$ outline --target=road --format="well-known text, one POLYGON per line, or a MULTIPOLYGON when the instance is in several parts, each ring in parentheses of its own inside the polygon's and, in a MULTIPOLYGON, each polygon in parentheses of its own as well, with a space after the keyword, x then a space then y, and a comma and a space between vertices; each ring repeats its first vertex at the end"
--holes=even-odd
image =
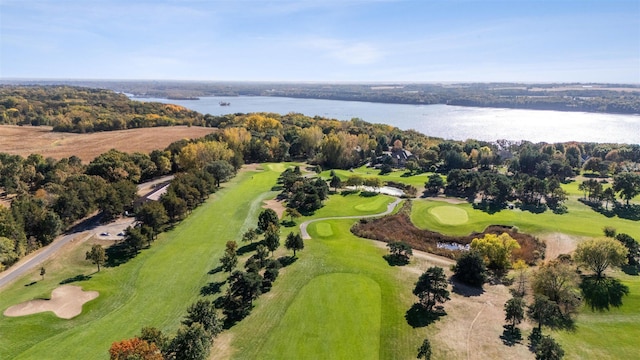
MULTIPOLYGON (((123 232, 128 226, 133 226, 135 218, 123 218, 107 224, 100 224, 98 215, 86 219, 68 232, 58 237, 49 245, 33 253, 22 259, 8 269, 0 273, 0 289, 37 267, 61 248, 68 243, 78 239, 80 243, 95 235, 99 240, 112 241, 116 241, 122 239, 118 234, 123 232), (103 237, 102 233, 110 234, 103 237)), ((138 185, 138 192, 148 192, 154 190, 154 185, 172 180, 174 176, 166 176, 161 178, 149 181, 138 185)))
POLYGON ((311 237, 308 233, 307 228, 309 224, 314 222, 335 219, 355 219, 375 217, 387 215, 391 213, 397 205, 401 202, 401 198, 397 198, 394 202, 387 204, 387 210, 383 212, 378 214, 368 215, 344 216, 340 217, 328 217, 309 220, 304 222, 300 225, 300 229, 302 238, 306 240, 311 239, 311 237))

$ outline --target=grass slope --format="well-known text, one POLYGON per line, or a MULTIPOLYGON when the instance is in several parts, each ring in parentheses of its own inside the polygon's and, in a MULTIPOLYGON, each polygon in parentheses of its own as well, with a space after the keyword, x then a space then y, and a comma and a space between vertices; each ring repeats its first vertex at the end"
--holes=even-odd
MULTIPOLYGON (((108 358, 108 349, 112 342, 133 336, 144 326, 154 326, 169 332, 175 331, 188 306, 199 297, 200 289, 208 282, 207 272, 216 266, 228 240, 239 239, 246 217, 257 219, 258 206, 252 206, 254 201, 261 202, 261 194, 270 189, 279 174, 268 171, 260 173, 243 173, 211 198, 207 204, 195 210, 191 216, 173 230, 160 236, 150 249, 142 251, 136 258, 116 268, 108 268, 93 275, 91 279, 77 283, 87 290, 96 290, 101 294, 97 299, 86 304, 83 314, 71 320, 61 320, 50 314, 39 314, 16 318, 0 317, 0 359, 57 359, 80 358, 95 359, 108 358)), ((0 302, 1 311, 12 305, 50 292, 62 280, 69 277, 68 273, 58 274, 47 271, 47 280, 38 286, 24 287, 20 280, 13 286, 4 290, 0 302)), ((80 250, 76 257, 84 255, 80 250)), ((87 273, 84 267, 80 273, 87 273)))
POLYGON ((474 231, 480 232, 490 224, 516 226, 522 231, 534 234, 546 232, 557 232, 582 236, 602 236, 602 227, 607 226, 612 226, 617 229, 618 233, 626 233, 637 239, 640 239, 640 227, 637 221, 623 219, 616 217, 608 218, 592 210, 587 206, 576 201, 568 201, 569 213, 560 215, 547 211, 540 214, 536 214, 518 209, 510 210, 506 209, 494 214, 490 214, 473 208, 471 204, 466 203, 454 205, 441 201, 417 200, 413 205, 411 220, 417 227, 441 232, 452 235, 465 235, 474 231), (440 212, 439 207, 454 207, 467 213, 468 219, 466 223, 451 225, 438 221, 431 215, 433 211, 440 212))

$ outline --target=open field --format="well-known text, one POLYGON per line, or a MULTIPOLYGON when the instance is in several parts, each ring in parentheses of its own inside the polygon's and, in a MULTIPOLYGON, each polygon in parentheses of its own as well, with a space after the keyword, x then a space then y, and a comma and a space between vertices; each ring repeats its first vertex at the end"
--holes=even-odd
POLYGON ((79 157, 84 162, 88 162, 97 156, 113 148, 129 153, 136 152, 148 153, 157 149, 163 149, 171 143, 181 139, 189 139, 202 137, 215 131, 214 128, 178 126, 170 127, 160 127, 100 132, 85 134, 64 133, 51 131, 51 127, 42 126, 38 127, 3 125, 0 128, 0 152, 20 155, 26 157, 33 153, 58 159, 74 155, 79 157))

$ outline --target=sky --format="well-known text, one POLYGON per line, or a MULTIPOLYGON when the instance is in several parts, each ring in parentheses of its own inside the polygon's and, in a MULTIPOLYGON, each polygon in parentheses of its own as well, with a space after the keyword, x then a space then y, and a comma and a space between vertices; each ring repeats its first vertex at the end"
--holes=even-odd
POLYGON ((363 82, 573 82, 640 83, 640 0, 535 0, 483 1, 475 0, 270 0, 0 0, 0 79, 128 79, 151 80, 363 82))

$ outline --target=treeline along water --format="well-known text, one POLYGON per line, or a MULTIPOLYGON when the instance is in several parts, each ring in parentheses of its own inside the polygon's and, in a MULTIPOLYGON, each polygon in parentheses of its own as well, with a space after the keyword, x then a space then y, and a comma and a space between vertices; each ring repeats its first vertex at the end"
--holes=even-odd
POLYGON ((515 140, 527 140, 533 142, 564 142, 568 141, 640 144, 640 116, 596 113, 466 107, 441 105, 416 105, 371 103, 365 102, 250 96, 240 97, 204 97, 197 100, 172 100, 152 98, 134 98, 141 101, 154 101, 177 104, 204 114, 221 115, 232 113, 268 112, 283 114, 293 112, 342 120, 358 118, 368 122, 389 124, 405 130, 413 129, 430 136, 456 140, 474 139, 492 141, 500 139, 515 140), (220 106, 221 102, 231 104, 228 106, 220 106))

